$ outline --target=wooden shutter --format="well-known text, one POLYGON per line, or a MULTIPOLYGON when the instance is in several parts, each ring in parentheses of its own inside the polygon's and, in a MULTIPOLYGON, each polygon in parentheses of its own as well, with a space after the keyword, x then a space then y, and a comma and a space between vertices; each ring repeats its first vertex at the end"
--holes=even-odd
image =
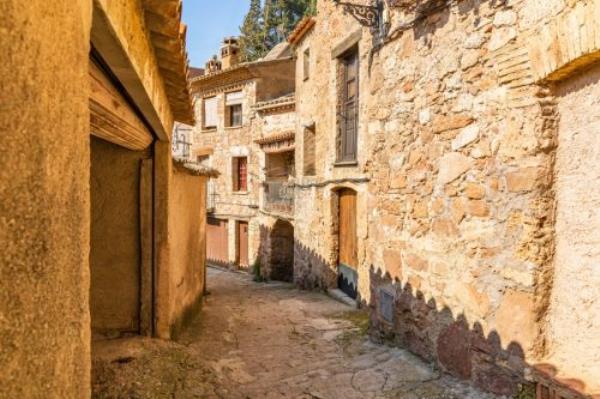
POLYGON ((241 191, 247 191, 247 158, 238 158, 238 190, 241 191))
POLYGON ((217 111, 217 107, 218 103, 216 97, 204 98, 204 121, 203 128, 212 128, 217 126, 218 115, 217 111))

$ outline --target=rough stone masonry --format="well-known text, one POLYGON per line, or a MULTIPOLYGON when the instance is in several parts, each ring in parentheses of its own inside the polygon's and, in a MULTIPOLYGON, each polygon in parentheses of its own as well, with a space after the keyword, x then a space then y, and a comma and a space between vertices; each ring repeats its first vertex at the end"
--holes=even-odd
MULTIPOLYGON (((311 117, 316 126, 316 176, 298 175, 296 193, 296 241, 295 280, 303 286, 334 286, 338 255, 336 193, 345 186, 357 192, 358 287, 361 300, 370 308, 374 335, 396 341, 445 370, 493 393, 510 395, 527 380, 554 380, 553 388, 566 398, 600 391, 600 349, 595 331, 599 331, 600 272, 598 268, 598 192, 599 74, 595 63, 600 57, 600 1, 528 0, 500 1, 464 0, 417 14, 435 2, 423 1, 411 8, 394 1, 389 9, 390 31, 381 45, 374 47, 371 34, 333 2, 321 1, 313 27, 294 39, 297 56, 297 144, 302 149, 305 120, 311 117), (339 93, 340 51, 357 45, 360 61, 358 148, 356 164, 335 164, 339 130, 335 106, 339 93), (309 48, 312 71, 309 81, 302 79, 302 56, 309 48)), ((296 170, 302 171, 303 155, 299 151, 296 170)))

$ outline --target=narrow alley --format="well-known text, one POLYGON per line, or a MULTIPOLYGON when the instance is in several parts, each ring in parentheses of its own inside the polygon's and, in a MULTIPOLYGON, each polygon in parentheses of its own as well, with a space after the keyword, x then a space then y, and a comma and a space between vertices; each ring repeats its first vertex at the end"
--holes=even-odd
POLYGON ((287 283, 254 283, 249 275, 208 268, 209 293, 197 317, 175 342, 167 342, 143 338, 135 338, 98 342, 93 363, 93 397, 100 398, 338 398, 475 399, 493 398, 436 371, 405 350, 373 344, 366 338, 367 320, 364 314, 321 293, 302 291, 287 283))

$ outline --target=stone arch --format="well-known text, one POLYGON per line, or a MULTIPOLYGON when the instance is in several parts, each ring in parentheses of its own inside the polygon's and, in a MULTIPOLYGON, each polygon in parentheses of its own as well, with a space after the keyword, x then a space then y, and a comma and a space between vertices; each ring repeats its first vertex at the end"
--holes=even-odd
POLYGON ((292 282, 294 274, 294 227, 290 222, 282 219, 278 219, 271 230, 269 236, 269 254, 270 278, 274 280, 292 282))

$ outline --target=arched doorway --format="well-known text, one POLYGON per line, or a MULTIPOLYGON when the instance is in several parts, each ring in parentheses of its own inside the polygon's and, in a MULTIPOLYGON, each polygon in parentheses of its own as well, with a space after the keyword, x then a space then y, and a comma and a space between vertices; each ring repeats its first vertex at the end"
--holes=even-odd
POLYGON ((338 287, 349 296, 355 300, 357 296, 357 290, 358 276, 357 272, 358 264, 357 237, 357 223, 356 210, 357 198, 356 191, 348 188, 344 188, 338 191, 338 287))
POLYGON ((294 228, 290 222, 279 219, 274 225, 270 234, 270 259, 271 279, 275 280, 293 282, 294 248, 294 228))

